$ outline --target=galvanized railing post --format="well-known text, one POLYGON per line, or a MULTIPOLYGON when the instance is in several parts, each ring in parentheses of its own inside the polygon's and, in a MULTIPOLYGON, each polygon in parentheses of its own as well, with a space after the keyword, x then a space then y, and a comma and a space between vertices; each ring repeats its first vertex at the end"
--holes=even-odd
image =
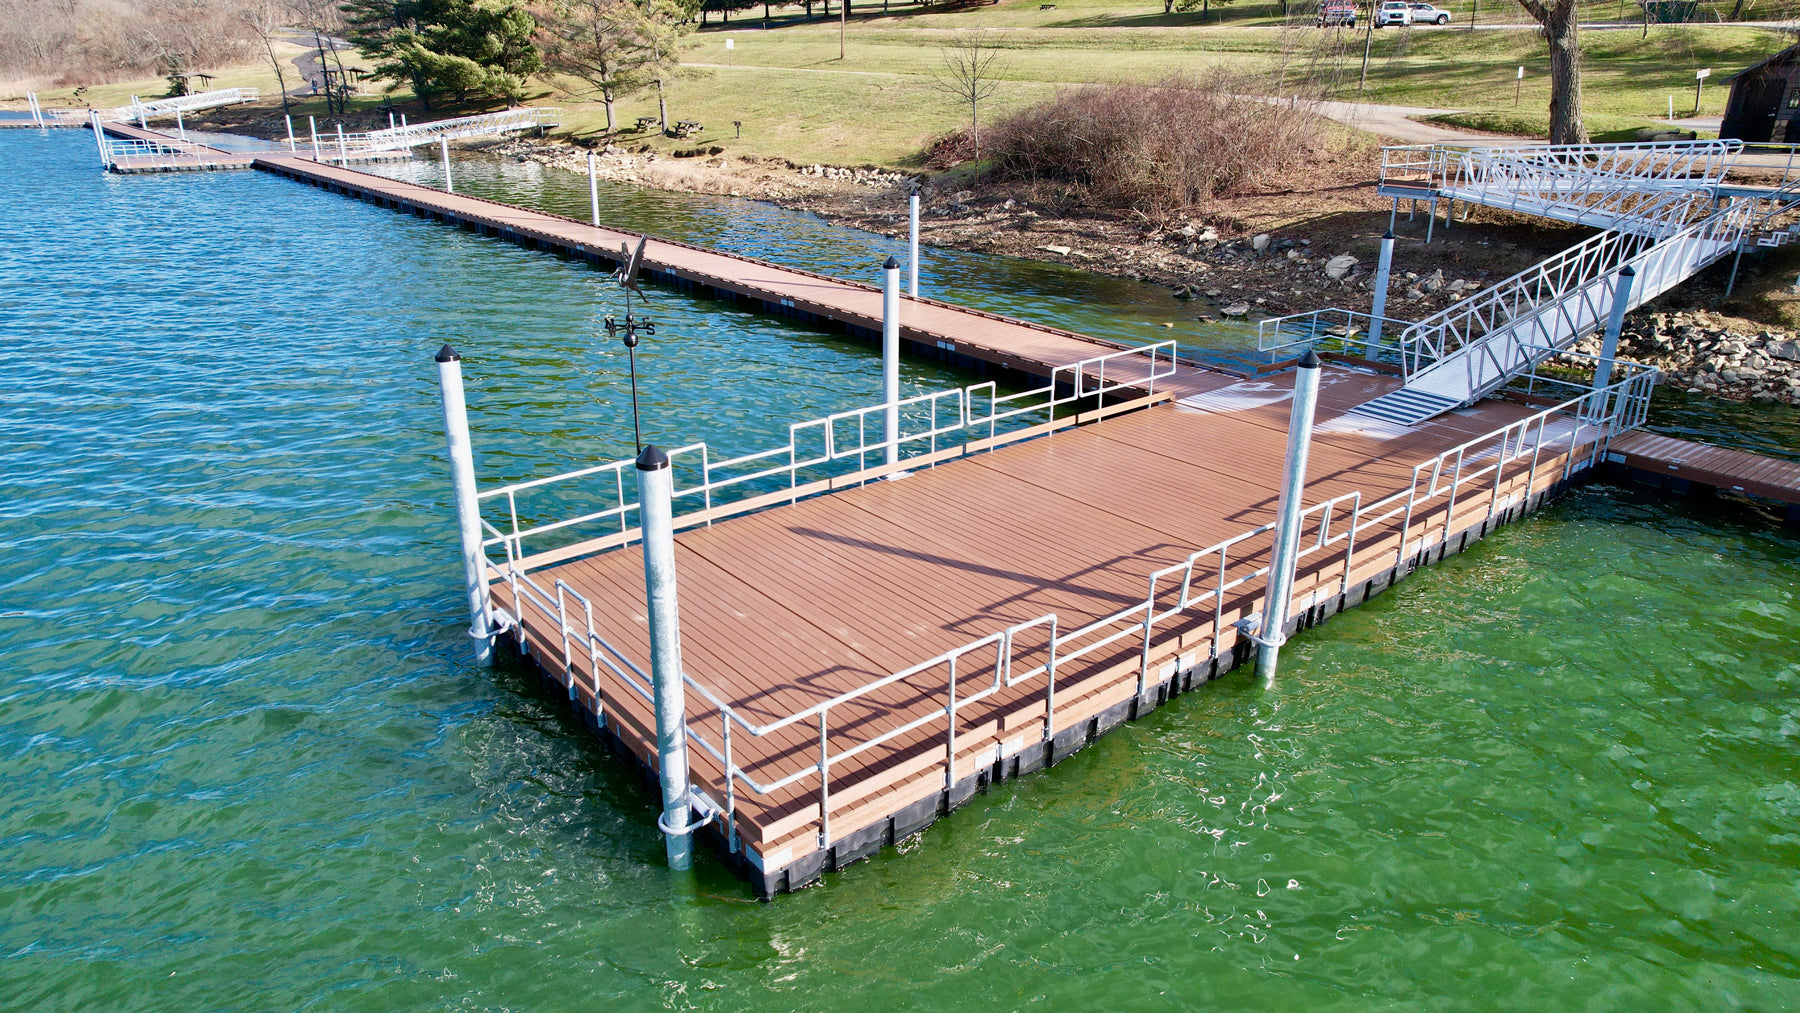
POLYGON ((1370 325, 1367 342, 1369 359, 1376 359, 1378 353, 1390 283, 1390 278, 1395 242, 1394 233, 1390 230, 1382 237, 1374 288, 1370 325))
POLYGON ((108 154, 103 126, 98 112, 90 111, 90 125, 95 137, 100 158, 103 168, 110 168, 111 162, 108 154))
POLYGON ((1277 522, 1265 597, 1264 616, 1258 638, 1257 672, 1265 679, 1274 679, 1279 649, 1285 641, 1285 629, 1297 562, 1306 468, 1318 393, 1320 361, 1316 353, 1308 347, 1296 370, 1284 480, 1277 511, 1277 522))
POLYGON ((446 193, 454 194, 454 190, 448 146, 448 138, 440 137, 441 158, 444 176, 446 193))
POLYGON ((588 183, 589 181, 591 218, 592 223, 595 228, 600 227, 599 202, 598 198, 597 179, 596 155, 590 150, 587 155, 588 183))
POLYGON ((885 462, 889 465, 897 464, 899 457, 900 420, 899 411, 899 344, 900 314, 899 291, 899 265, 897 259, 890 256, 883 265, 883 399, 885 406, 885 462))
POLYGON ((341 166, 347 168, 348 163, 346 141, 342 124, 341 122, 336 125, 337 139, 341 166))
POLYGON ((919 295, 919 223, 920 201, 917 191, 910 194, 909 203, 910 228, 909 235, 909 281, 908 296, 916 299, 919 295))
POLYGON ((446 343, 434 357, 438 367, 448 452, 451 467, 465 575, 465 589, 471 622, 469 634, 476 642, 475 656, 478 663, 487 664, 493 660, 493 631, 490 623, 487 583, 483 569, 484 550, 470 434, 459 354, 446 343))
POLYGON ((664 810, 657 824, 664 834, 670 870, 681 871, 692 867, 692 841, 689 826, 690 794, 686 748, 685 691, 682 674, 672 515, 672 471, 667 454, 652 444, 637 457, 639 494, 658 753, 658 769, 664 810))
POLYGON ((316 117, 308 115, 312 153, 312 157, 315 162, 321 161, 321 155, 318 136, 316 129, 316 117))
POLYGON ((284 114, 284 118, 286 129, 288 148, 291 155, 297 152, 296 141, 293 129, 293 122, 291 114, 284 114))

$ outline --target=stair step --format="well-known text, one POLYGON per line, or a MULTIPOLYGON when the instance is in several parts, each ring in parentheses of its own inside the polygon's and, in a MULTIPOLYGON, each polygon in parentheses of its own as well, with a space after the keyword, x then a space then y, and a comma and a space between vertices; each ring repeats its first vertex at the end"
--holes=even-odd
POLYGON ((1462 402, 1458 399, 1414 389, 1402 388, 1350 409, 1349 413, 1406 426, 1412 426, 1460 406, 1462 402))

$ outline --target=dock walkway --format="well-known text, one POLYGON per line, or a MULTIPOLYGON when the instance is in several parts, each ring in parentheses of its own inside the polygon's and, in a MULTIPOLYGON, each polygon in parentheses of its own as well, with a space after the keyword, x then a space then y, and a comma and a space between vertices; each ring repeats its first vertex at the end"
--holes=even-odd
MULTIPOLYGON (((642 234, 400 181, 299 157, 262 156, 254 167, 383 206, 474 229, 513 242, 614 268, 624 244, 636 244, 642 234)), ((641 270, 658 283, 708 291, 723 297, 755 300, 776 314, 833 322, 879 335, 882 324, 881 288, 652 236, 646 248, 641 270)), ((901 339, 920 351, 967 365, 991 365, 1043 378, 1126 345, 925 298, 902 297, 901 339)), ((1218 387, 1225 375, 1185 362, 1156 387, 1179 397, 1218 387)), ((1147 365, 1118 361, 1110 368, 1146 370, 1147 365)))
POLYGON ((1607 463, 1625 468, 1637 481, 1660 485, 1678 484, 1683 489, 1696 485, 1722 492, 1742 494, 1786 505, 1787 520, 1800 523, 1800 462, 1781 460, 1741 451, 1645 432, 1635 432, 1620 437, 1609 449, 1607 463))
MULTIPOLYGON (((864 436, 834 457, 832 427, 792 430, 790 446, 724 463, 701 460, 704 502, 675 519, 688 746, 695 786, 719 811, 703 831, 764 896, 797 888, 915 832, 989 783, 1044 767, 1240 661, 1264 594, 1289 414, 1291 377, 1241 379, 1172 359, 1163 345, 1132 351, 1090 337, 926 299, 902 299, 901 338, 927 354, 1044 377, 1049 421, 1009 434, 992 431, 999 400, 987 384, 988 415, 975 411, 980 385, 952 393, 963 443, 931 442, 896 465, 863 466, 864 436), (714 505, 717 468, 748 461, 774 482, 734 505, 714 505), (861 468, 801 484, 801 432, 824 436, 824 462, 861 468)), ((1641 421, 1655 372, 1621 363, 1606 392, 1541 377, 1517 400, 1490 399, 1407 428, 1347 412, 1400 386, 1392 376, 1328 366, 1322 380, 1290 630, 1317 622, 1524 513, 1603 457, 1612 438, 1641 421), (1543 391, 1560 383, 1569 400, 1545 409, 1543 391)), ((571 474, 482 491, 491 607, 509 622, 509 636, 608 739, 648 770, 656 763, 642 560, 619 465, 584 462, 571 474), (615 506, 522 531, 515 495, 556 490, 566 480, 574 497, 561 508, 590 512, 593 487, 617 488, 615 506), (556 529, 572 540, 527 556, 524 535, 556 529), (576 540, 577 525, 602 516, 618 522, 605 537, 576 540)), ((251 166, 378 204, 611 267, 638 234, 284 155, 258 156, 251 166)), ((757 301, 778 313, 879 333, 883 302, 879 288, 652 237, 643 264, 652 280, 757 301)), ((848 412, 858 435, 870 416, 848 412)))
MULTIPOLYGON (((689 677, 690 760, 696 785, 727 812, 719 842, 765 896, 795 888, 916 831, 988 783, 1056 763, 1107 730, 1234 666, 1246 644, 1234 624, 1260 608, 1287 428, 1290 377, 1224 383, 1210 392, 967 456, 907 475, 685 531, 677 536, 683 663, 689 677), (775 727, 755 737, 720 708, 752 723, 775 727)), ((1419 563, 1455 550, 1525 512, 1595 460, 1612 430, 1501 400, 1404 430, 1345 414, 1399 381, 1350 369, 1326 369, 1307 493, 1309 550, 1295 584, 1294 623, 1307 626, 1384 588, 1419 563)), ((576 708, 649 767, 656 757, 653 710, 610 659, 648 659, 641 551, 633 547, 555 563, 492 584, 493 598, 534 660, 570 694, 576 708)))

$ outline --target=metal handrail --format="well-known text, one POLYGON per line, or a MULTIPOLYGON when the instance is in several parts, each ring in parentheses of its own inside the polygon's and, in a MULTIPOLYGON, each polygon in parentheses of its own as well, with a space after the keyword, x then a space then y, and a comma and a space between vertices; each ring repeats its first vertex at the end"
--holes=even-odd
MULTIPOLYGON (((771 721, 756 723, 686 671, 682 680, 720 716, 717 742, 685 720, 685 737, 718 763, 725 779, 724 811, 730 848, 739 848, 735 815, 738 785, 763 796, 818 778, 817 844, 831 845, 831 768, 867 751, 941 722, 944 730, 944 786, 953 787, 964 764, 957 743, 957 711, 1040 677, 1046 680, 1041 742, 1054 739, 1057 676, 1063 667, 1135 635, 1142 638, 1135 682, 1140 699, 1148 692, 1158 626, 1198 608, 1210 608, 1212 658, 1218 655, 1228 612, 1248 608, 1241 590, 1268 575, 1266 536, 1274 526, 1266 523, 1214 544, 1150 575, 1145 600, 1065 633, 1054 612, 986 634, 928 659, 771 721), (830 713, 896 684, 942 668, 945 674, 944 696, 897 727, 832 751, 830 713), (735 761, 732 729, 758 738, 803 726, 817 729, 817 760, 760 781, 735 761), (965 658, 985 659, 993 651, 992 674, 959 692, 958 670, 965 658), (1038 630, 1043 644, 1027 648, 1026 655, 1043 654, 1043 662, 1021 664, 1020 640, 1038 630)), ((1315 504, 1303 513, 1302 531, 1309 531, 1300 559, 1341 551, 1320 561, 1315 574, 1342 567, 1335 580, 1308 589, 1301 611, 1316 605, 1323 586, 1345 595, 1358 568, 1357 550, 1377 534, 1398 535, 1390 566, 1400 569, 1431 548, 1518 505, 1536 490, 1544 450, 1565 441, 1559 482, 1599 461, 1614 435, 1642 423, 1657 375, 1655 368, 1617 359, 1621 379, 1597 389, 1587 388, 1549 408, 1448 449, 1414 466, 1407 487, 1370 504, 1356 491, 1315 504), (1484 514, 1458 529, 1457 502, 1484 490, 1487 498, 1484 514)), ((601 666, 646 702, 654 699, 645 670, 594 630, 591 603, 559 580, 552 593, 518 568, 510 555, 506 569, 489 565, 489 575, 513 588, 514 613, 505 617, 522 640, 527 607, 558 623, 572 698, 577 690, 573 648, 579 642, 589 656, 595 711, 604 714, 601 666), (569 624, 567 602, 571 596, 584 607, 584 628, 569 624)), ((1027 746, 1029 735, 1006 741, 967 759, 978 768, 1027 746)), ((1533 381, 1569 386, 1570 380, 1534 374, 1533 381)), ((1560 352, 1563 357, 1599 362, 1595 357, 1560 352)))
POLYGON ((187 112, 256 101, 261 93, 255 88, 226 88, 106 109, 44 109, 45 115, 55 121, 74 124, 86 124, 95 112, 106 122, 137 121, 174 115, 178 112, 187 112))
POLYGON ((559 113, 554 109, 542 107, 521 107, 501 111, 360 132, 319 134, 320 161, 335 161, 344 156, 362 157, 374 154, 403 151, 445 140, 452 140, 560 125, 559 113))
MULTIPOLYGON (((1156 382, 1176 373, 1177 344, 1172 340, 1112 352, 1054 368, 1046 385, 1002 396, 993 381, 905 398, 897 403, 902 423, 891 445, 880 422, 888 405, 872 405, 790 425, 787 444, 726 459, 715 459, 704 441, 665 451, 679 474, 699 471, 699 482, 673 487, 678 529, 686 518, 703 515, 708 525, 734 503, 751 498, 745 491, 785 480, 790 502, 802 495, 802 475, 827 471, 835 464, 854 459, 857 465, 848 473, 828 476, 837 484, 865 482, 892 472, 892 467, 868 462, 892 446, 902 463, 909 458, 934 458, 959 433, 965 441, 1002 439, 1001 427, 1040 413, 1053 425, 1061 405, 1137 389, 1154 398, 1156 382), (742 495, 742 500, 719 501, 726 494, 742 495), (1121 362, 1136 368, 1121 371, 1121 362)), ((583 525, 615 524, 617 545, 636 541, 636 503, 623 477, 634 461, 620 460, 479 491, 479 502, 505 500, 507 515, 505 527, 484 519, 484 551, 504 543, 509 554, 523 559, 525 540, 583 525), (610 505, 553 521, 520 526, 519 493, 572 483, 611 487, 610 505)))

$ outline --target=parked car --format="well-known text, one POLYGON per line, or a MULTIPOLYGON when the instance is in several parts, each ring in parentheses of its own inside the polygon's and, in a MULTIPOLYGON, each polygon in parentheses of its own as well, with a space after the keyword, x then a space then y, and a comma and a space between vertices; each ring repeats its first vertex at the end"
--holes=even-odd
POLYGON ((1391 25, 1406 26, 1412 24, 1411 8, 1407 0, 1384 0, 1376 10, 1374 14, 1373 27, 1383 27, 1391 25))
POLYGON ((1329 27, 1347 27, 1353 30, 1356 26, 1358 13, 1357 5, 1349 0, 1327 0, 1320 6, 1315 25, 1320 28, 1329 27))
POLYGON ((1449 12, 1424 2, 1408 2, 1410 13, 1410 23, 1415 24, 1423 23, 1441 25, 1448 25, 1451 16, 1449 12))

